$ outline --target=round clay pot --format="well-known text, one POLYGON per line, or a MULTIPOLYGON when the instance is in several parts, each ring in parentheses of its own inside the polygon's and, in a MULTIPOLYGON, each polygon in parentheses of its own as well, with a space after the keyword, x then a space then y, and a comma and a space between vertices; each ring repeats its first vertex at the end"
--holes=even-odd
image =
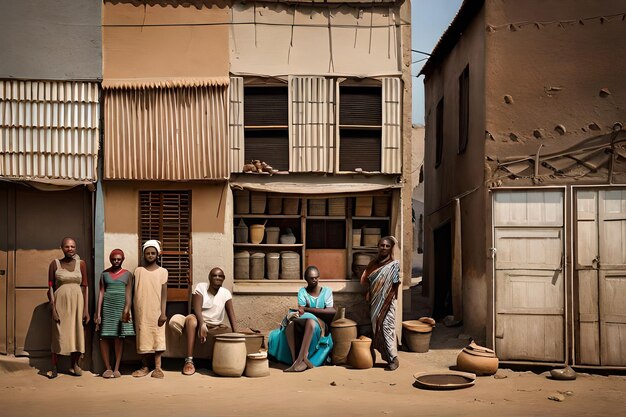
POLYGON ((495 374, 498 368, 499 362, 498 358, 493 353, 476 351, 466 348, 465 347, 457 357, 457 370, 474 373, 477 375, 491 375, 495 374))
POLYGON ((258 352, 254 353, 251 353, 247 355, 245 374, 246 377, 265 377, 270 375, 269 367, 269 363, 267 357, 267 352, 258 352))
POLYGON ((424 353, 429 352, 429 347, 432 330, 434 326, 431 322, 425 322, 421 320, 417 320, 405 321, 402 323, 403 327, 403 333, 407 346, 411 352, 424 353))
POLYGON ((331 323, 331 333, 333 342, 332 359, 333 364, 338 365, 345 364, 347 360, 347 357, 351 347, 351 341, 357 338, 357 324, 355 321, 345 318, 345 308, 342 308, 339 313, 339 318, 331 323))
POLYGON ((358 369, 369 369, 373 367, 373 360, 372 355, 370 349, 372 340, 366 337, 361 336, 361 338, 352 340, 351 343, 351 347, 347 357, 347 363, 352 367, 358 369))
POLYGON ((246 359, 247 353, 245 339, 244 335, 235 333, 227 333, 216 337, 213 351, 212 368, 215 373, 220 376, 235 377, 240 377, 243 373, 246 366, 246 359))
POLYGON ((265 226, 262 224, 255 224, 249 226, 250 242, 253 244, 260 244, 262 241, 264 237, 265 231, 265 226))

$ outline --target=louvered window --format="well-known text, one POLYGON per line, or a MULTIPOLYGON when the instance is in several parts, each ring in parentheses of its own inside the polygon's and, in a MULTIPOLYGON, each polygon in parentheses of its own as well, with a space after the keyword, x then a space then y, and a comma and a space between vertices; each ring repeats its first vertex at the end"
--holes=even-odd
POLYGON ((464 153, 468 145, 469 125, 469 66, 466 66, 464 70, 459 77, 459 135, 458 152, 459 154, 464 153))
POLYGON ((140 227, 141 243, 151 239, 159 240, 162 244, 161 266, 168 270, 168 301, 188 301, 191 278, 191 195, 190 191, 140 191, 140 227))
POLYGON ((258 160, 266 162, 275 169, 282 170, 289 170, 288 101, 288 86, 244 86, 244 154, 245 161, 258 160))
POLYGON ((339 133, 340 138, 339 167, 340 171, 352 171, 359 168, 365 171, 381 171, 381 152, 382 114, 382 89, 378 86, 340 86, 339 133))

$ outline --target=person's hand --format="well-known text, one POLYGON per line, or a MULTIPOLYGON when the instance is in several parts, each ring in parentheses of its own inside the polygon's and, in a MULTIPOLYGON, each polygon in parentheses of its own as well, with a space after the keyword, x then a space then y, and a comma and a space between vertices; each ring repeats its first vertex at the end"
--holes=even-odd
POLYGON ((200 325, 198 329, 198 337, 200 341, 201 344, 204 344, 206 342, 207 338, 208 332, 205 326, 204 325, 200 325))
POLYGON ((164 325, 167 320, 167 316, 165 314, 161 314, 158 320, 158 326, 161 327, 164 325))
POLYGON ((87 310, 86 309, 83 313, 83 325, 87 325, 88 324, 90 320, 90 316, 87 310))
POLYGON ((57 310, 56 312, 56 308, 53 307, 52 310, 52 318, 54 322, 59 323, 60 323, 60 319, 57 310))
POLYGON ((304 306, 298 306, 298 314, 301 316, 305 313, 304 306))
POLYGON ((126 323, 130 322, 131 317, 130 314, 130 310, 127 308, 126 307, 123 311, 121 319, 122 319, 122 322, 126 323))
POLYGON ((94 317, 95 330, 98 331, 100 327, 101 322, 101 318, 100 317, 97 313, 94 317))

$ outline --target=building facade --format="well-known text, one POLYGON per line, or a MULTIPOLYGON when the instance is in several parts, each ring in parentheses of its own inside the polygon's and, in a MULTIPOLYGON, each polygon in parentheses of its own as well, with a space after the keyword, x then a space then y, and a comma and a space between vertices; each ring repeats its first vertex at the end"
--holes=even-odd
POLYGON ((570 2, 565 9, 560 2, 516 2, 501 0, 465 1, 455 19, 440 40, 424 69, 426 91, 425 234, 425 274, 436 317, 451 314, 463 322, 467 333, 494 346, 500 359, 511 362, 570 363, 581 366, 626 367, 623 348, 626 323, 624 272, 626 268, 626 240, 623 232, 626 221, 626 161, 624 153, 624 64, 604 57, 624 54, 624 44, 616 41, 624 37, 624 2, 570 2))

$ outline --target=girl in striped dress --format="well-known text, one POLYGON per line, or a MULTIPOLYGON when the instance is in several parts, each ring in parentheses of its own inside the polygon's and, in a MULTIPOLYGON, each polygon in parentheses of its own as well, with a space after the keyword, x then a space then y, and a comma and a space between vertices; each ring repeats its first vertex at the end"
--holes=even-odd
POLYGON ((122 268, 122 264, 125 258, 122 249, 114 249, 111 253, 109 258, 112 266, 104 271, 100 276, 98 304, 95 320, 96 325, 100 332, 100 349, 106 369, 101 376, 105 378, 117 378, 121 376, 119 369, 123 351, 123 341, 125 337, 135 335, 132 322, 130 322, 129 317, 123 318, 125 307, 129 305, 132 295, 132 273, 122 268), (115 358, 115 368, 112 369, 110 361, 110 350, 111 340, 114 340, 115 358))

